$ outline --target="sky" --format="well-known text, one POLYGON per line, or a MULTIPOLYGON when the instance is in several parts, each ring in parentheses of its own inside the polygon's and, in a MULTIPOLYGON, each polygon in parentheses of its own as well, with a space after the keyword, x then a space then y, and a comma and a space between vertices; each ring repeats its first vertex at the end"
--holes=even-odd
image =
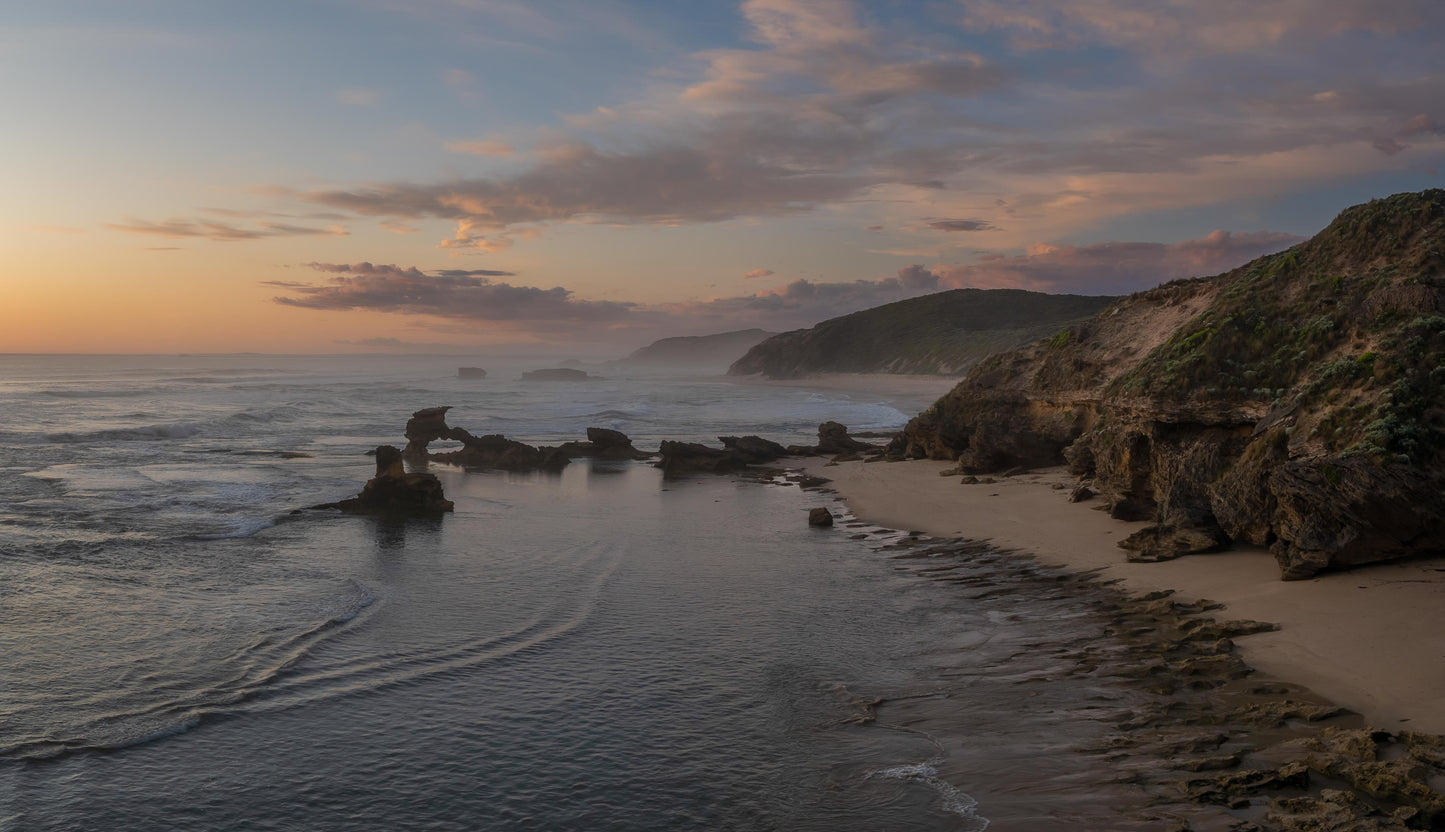
POLYGON ((950 288, 1009 288, 1097 295, 1129 293, 1178 278, 1220 272, 1313 235, 1344 207, 1393 193, 1445 186, 1445 3, 1432 0, 695 0, 7 0, 0 12, 0 353, 381 352, 524 353, 611 359, 657 338, 759 327, 779 332, 888 302, 950 288))

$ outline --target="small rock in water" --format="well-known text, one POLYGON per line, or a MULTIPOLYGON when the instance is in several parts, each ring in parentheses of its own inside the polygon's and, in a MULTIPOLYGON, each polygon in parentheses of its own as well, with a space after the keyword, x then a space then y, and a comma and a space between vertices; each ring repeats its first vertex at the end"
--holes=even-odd
POLYGON ((810 526, 821 527, 828 527, 832 526, 834 522, 834 518, 831 512, 825 507, 818 507, 810 510, 808 518, 808 522, 810 526))

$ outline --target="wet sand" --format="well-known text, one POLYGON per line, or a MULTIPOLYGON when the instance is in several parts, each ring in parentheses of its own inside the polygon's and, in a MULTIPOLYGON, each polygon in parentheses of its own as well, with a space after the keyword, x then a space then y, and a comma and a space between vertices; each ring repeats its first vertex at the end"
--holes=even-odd
POLYGON ((997 546, 1030 553, 1042 563, 1091 573, 1100 581, 1117 581, 1120 589, 1137 594, 1173 589, 1185 601, 1204 599, 1224 604, 1223 617, 1274 622, 1281 629, 1247 636, 1239 644, 1242 658, 1262 674, 1303 685, 1331 701, 1363 715, 1368 724, 1391 731, 1411 730, 1445 735, 1445 629, 1438 624, 1445 607, 1445 557, 1373 565, 1298 582, 1281 582, 1274 559, 1265 550, 1248 548, 1157 563, 1129 564, 1115 543, 1146 524, 1116 521, 1100 510, 1098 498, 1074 504, 1066 500, 1074 481, 1061 469, 1031 472, 972 485, 960 484, 960 476, 938 476, 950 463, 927 461, 828 464, 826 458, 806 461, 808 473, 829 478, 859 520, 942 537, 985 539, 997 546))
MULTIPOLYGON (((832 504, 841 533, 885 543, 876 551, 919 580, 944 584, 969 609, 1010 627, 940 633, 926 654, 935 673, 867 703, 859 725, 929 736, 939 751, 926 780, 946 797, 953 783, 967 790, 991 830, 1093 829, 1186 832, 1389 832, 1445 828, 1445 738, 1429 731, 1435 717, 1382 726, 1377 709, 1360 714, 1299 683, 1301 673, 1332 631, 1319 604, 1283 601, 1265 606, 1296 629, 1245 617, 1221 597, 1258 605, 1260 593, 1239 588, 1267 552, 1235 552, 1250 567, 1224 577, 1230 558, 1215 559, 1215 569, 1183 575, 1186 592, 1157 588, 1160 563, 1113 569, 1112 542, 1129 526, 1066 500, 1062 471, 1037 472, 964 486, 957 476, 938 477, 939 463, 829 463, 817 459, 809 473, 836 479, 823 485, 788 476, 832 504), (1256 670, 1260 654, 1285 652, 1270 671, 1256 670), (1157 570, 1144 581, 1124 574, 1135 567, 1157 570), (995 532, 988 541, 968 538, 969 529, 995 532), (1325 637, 1307 628, 1324 623, 1325 637)), ((1345 662, 1380 619, 1337 608, 1334 616, 1365 632, 1319 660, 1345 662)), ((1397 671, 1412 658, 1409 649, 1391 653, 1376 687, 1393 678, 1413 683, 1429 676, 1397 671)), ((1364 603, 1365 611, 1415 627, 1422 618, 1364 603)), ((1345 668, 1332 664, 1313 673, 1328 684, 1349 676, 1345 668)), ((1402 707, 1428 708, 1434 693, 1403 701, 1402 707)), ((970 808, 960 829, 980 829, 970 808)), ((1424 595, 1412 599, 1427 602, 1439 583, 1429 580, 1424 595)))

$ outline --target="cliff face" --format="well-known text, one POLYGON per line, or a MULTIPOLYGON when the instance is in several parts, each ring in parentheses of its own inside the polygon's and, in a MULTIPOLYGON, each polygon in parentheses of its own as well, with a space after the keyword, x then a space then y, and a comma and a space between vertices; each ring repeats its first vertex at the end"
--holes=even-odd
POLYGON ((1445 550, 1445 316, 1445 190, 1393 196, 1349 209, 1312 240, 1219 276, 1177 282, 1123 299, 1093 318, 1032 346, 988 359, 907 428, 897 450, 911 456, 959 460, 969 470, 984 471, 1067 462, 1080 476, 1091 476, 1115 517, 1158 522, 1156 529, 1132 542, 1136 559, 1159 559, 1237 541, 1270 546, 1286 579, 1304 578, 1322 569, 1445 550))
POLYGON ((1017 290, 960 289, 909 299, 822 322, 813 328, 782 333, 756 345, 730 367, 729 375, 763 374, 775 378, 793 378, 813 373, 920 373, 959 374, 989 354, 1012 349, 1056 331, 1063 325, 1083 320, 1108 305, 1115 298, 1047 294, 1017 290))

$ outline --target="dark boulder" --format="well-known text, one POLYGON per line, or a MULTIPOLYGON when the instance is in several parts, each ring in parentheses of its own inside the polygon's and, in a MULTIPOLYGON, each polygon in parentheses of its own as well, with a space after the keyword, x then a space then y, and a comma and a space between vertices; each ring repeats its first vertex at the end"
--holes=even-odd
POLYGON ((1228 544, 1229 539, 1217 526, 1210 528, 1196 525, 1185 520, 1146 527, 1118 542, 1118 546, 1129 551, 1127 558, 1130 562, 1154 562, 1173 559, 1183 555, 1216 551, 1228 544))
POLYGON ((336 509, 349 514, 397 516, 434 516, 453 510, 453 503, 445 498, 441 484, 435 475, 428 473, 409 473, 405 471, 402 452, 393 446, 385 445, 376 450, 376 476, 367 482, 357 497, 315 507, 336 509))
POLYGON ((487 376, 487 370, 477 367, 458 367, 457 377, 463 379, 485 379, 487 376))
POLYGON ((847 427, 837 422, 830 421, 820 424, 818 431, 819 441, 815 452, 821 455, 852 453, 873 449, 872 445, 856 440, 849 436, 847 427))
POLYGON ((583 457, 607 460, 628 460, 649 458, 655 455, 635 448, 627 435, 619 431, 604 428, 588 427, 587 432, 587 442, 567 442, 556 449, 570 458, 583 457))
POLYGON ((808 525, 816 527, 831 527, 834 523, 834 517, 827 507, 818 507, 810 510, 808 518, 808 525))
POLYGON ((711 448, 702 444, 673 441, 668 440, 661 443, 659 452, 662 458, 656 465, 666 473, 687 473, 694 472, 725 473, 739 470, 746 467, 747 463, 741 456, 731 450, 711 448))
POLYGON ((733 452, 749 464, 754 464, 770 462, 789 454, 788 449, 778 443, 753 435, 741 437, 718 437, 725 448, 733 452))
POLYGON ((483 469, 497 469, 513 471, 546 470, 559 470, 570 462, 568 455, 555 447, 536 447, 496 434, 475 437, 459 427, 451 430, 447 438, 455 439, 463 443, 463 448, 455 452, 431 454, 431 459, 468 468, 483 469))

